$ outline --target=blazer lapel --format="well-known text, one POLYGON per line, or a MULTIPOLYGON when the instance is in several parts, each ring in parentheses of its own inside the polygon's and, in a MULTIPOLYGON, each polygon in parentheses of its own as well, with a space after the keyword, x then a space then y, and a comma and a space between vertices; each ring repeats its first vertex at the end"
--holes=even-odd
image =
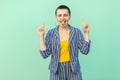
POLYGON ((55 36, 53 36, 57 39, 59 39, 58 29, 58 25, 56 28, 55 26, 54 32, 55 36))
POLYGON ((69 44, 71 43, 73 36, 74 38, 75 32, 73 27, 70 27, 70 35, 69 40, 69 44))
MULTIPOLYGON (((55 45, 54 46, 56 49, 55 53, 56 52, 58 54, 59 54, 60 48, 60 40, 58 32, 58 27, 59 26, 55 27, 54 32, 54 36, 53 34, 54 38, 54 41, 55 45)), ((58 55, 58 57, 59 57, 59 56, 58 55)))

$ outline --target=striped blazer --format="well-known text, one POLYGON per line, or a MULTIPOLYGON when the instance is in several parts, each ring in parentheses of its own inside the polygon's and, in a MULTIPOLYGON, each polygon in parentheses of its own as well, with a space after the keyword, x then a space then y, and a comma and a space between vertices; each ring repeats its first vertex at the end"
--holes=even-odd
MULTIPOLYGON (((78 50, 80 50, 80 52, 86 55, 88 54, 90 46, 90 41, 88 42, 85 41, 83 35, 79 29, 77 28, 73 28, 75 27, 70 26, 70 30, 69 45, 70 61, 72 71, 75 73, 79 72, 80 70, 80 64, 78 58, 78 50)), ((60 40, 58 30, 58 26, 54 28, 50 30, 49 30, 45 38, 45 40, 46 50, 42 51, 40 49, 40 52, 43 58, 47 58, 50 54, 51 56, 51 60, 49 66, 50 73, 51 72, 56 73, 58 66, 59 56, 60 48, 60 44, 59 46, 60 40)))

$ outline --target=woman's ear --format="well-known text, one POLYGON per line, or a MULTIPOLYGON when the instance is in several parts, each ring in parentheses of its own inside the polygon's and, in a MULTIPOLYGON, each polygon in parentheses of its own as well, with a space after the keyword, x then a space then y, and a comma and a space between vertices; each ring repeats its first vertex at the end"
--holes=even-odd
POLYGON ((69 16, 69 21, 71 18, 71 16, 69 16))
POLYGON ((55 19, 57 20, 57 15, 55 15, 55 19))

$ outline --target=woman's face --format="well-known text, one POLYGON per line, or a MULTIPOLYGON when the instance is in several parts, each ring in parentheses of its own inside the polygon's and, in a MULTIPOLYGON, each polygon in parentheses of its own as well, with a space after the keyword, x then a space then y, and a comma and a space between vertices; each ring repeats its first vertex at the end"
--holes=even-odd
POLYGON ((70 19, 70 16, 67 9, 58 9, 56 13, 56 19, 59 25, 59 26, 64 27, 66 27, 67 26, 70 19))

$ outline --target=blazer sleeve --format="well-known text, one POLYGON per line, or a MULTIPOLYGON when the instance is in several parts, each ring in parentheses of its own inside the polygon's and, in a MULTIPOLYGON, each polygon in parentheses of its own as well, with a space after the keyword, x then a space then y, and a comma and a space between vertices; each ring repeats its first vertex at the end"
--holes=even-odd
POLYGON ((91 41, 90 39, 89 42, 85 41, 82 33, 78 28, 77 30, 77 38, 78 48, 80 49, 81 53, 85 54, 86 55, 87 55, 90 49, 90 45, 91 41))
POLYGON ((51 30, 49 30, 45 38, 45 40, 46 50, 42 51, 40 49, 40 52, 43 58, 45 59, 46 58, 50 55, 52 51, 51 46, 51 38, 52 34, 51 36, 51 30))

